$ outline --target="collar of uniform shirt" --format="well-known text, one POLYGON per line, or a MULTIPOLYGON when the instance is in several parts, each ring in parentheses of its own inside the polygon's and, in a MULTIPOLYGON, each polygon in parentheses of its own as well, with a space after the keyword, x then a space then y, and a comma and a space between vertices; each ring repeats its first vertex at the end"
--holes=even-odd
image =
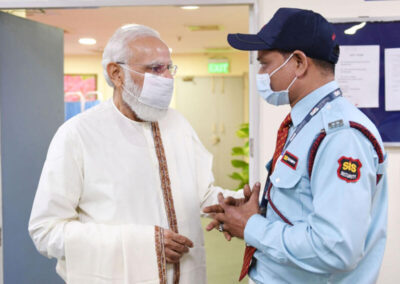
POLYGON ((307 115, 315 105, 318 102, 325 96, 331 92, 339 88, 337 81, 332 81, 315 90, 310 93, 303 98, 292 108, 291 113, 292 122, 294 127, 301 123, 301 122, 307 115))

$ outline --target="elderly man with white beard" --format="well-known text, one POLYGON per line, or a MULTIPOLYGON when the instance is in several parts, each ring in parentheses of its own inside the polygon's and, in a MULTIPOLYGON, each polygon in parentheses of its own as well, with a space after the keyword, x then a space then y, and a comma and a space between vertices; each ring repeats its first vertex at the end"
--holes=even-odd
MULTIPOLYGON (((213 186, 212 157, 203 146, 188 122, 177 112, 168 108, 173 92, 173 77, 177 67, 172 64, 169 49, 154 30, 139 24, 117 29, 105 48, 102 63, 107 81, 114 89, 113 98, 67 121, 59 128, 50 145, 35 198, 29 224, 29 232, 39 252, 48 257, 58 258, 56 271, 68 284, 143 283, 206 283, 204 242, 199 213, 204 207, 216 203, 218 193, 240 198, 244 193, 236 193, 213 186)), ((250 193, 247 186, 246 197, 250 193)))

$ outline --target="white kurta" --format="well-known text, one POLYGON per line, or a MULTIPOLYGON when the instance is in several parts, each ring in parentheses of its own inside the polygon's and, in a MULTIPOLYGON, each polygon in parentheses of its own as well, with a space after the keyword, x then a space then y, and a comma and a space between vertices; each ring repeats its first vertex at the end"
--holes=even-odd
MULTIPOLYGON (((155 226, 168 228, 168 222, 165 211, 157 158, 150 123, 143 123, 132 121, 119 112, 111 99, 69 120, 60 127, 51 143, 39 184, 32 210, 29 226, 29 232, 38 250, 48 257, 58 258, 57 271, 68 284, 83 283, 159 283, 159 270, 157 262, 155 239, 155 226)), ((181 258, 180 283, 206 283, 204 240, 199 216, 202 208, 217 202, 217 193, 224 190, 213 186, 212 157, 203 146, 191 126, 180 114, 173 110, 169 110, 167 115, 159 123, 163 143, 167 161, 173 199, 179 232, 193 241, 194 247, 181 258)), ((172 266, 168 264, 167 271, 170 283, 172 266)), ((229 191, 224 191, 224 195, 236 195, 229 191)))

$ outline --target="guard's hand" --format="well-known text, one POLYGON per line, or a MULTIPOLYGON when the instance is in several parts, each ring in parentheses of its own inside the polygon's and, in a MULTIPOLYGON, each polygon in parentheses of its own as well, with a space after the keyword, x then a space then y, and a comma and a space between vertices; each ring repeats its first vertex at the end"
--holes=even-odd
MULTIPOLYGON (((250 185, 246 184, 243 189, 244 198, 237 199, 230 196, 226 198, 224 198, 224 202, 226 205, 239 206, 243 204, 248 201, 251 195, 250 185)), ((224 213, 223 208, 219 205, 221 204, 216 204, 204 208, 203 212, 208 214, 219 213, 224 213)))
POLYGON ((236 199, 230 196, 229 196, 224 199, 224 203, 227 205, 235 206, 239 206, 245 203, 249 200, 252 193, 251 189, 250 191, 250 186, 247 184, 246 184, 243 189, 244 198, 236 199))
POLYGON ((214 219, 219 222, 224 224, 224 231, 228 232, 231 236, 236 237, 243 239, 244 237, 244 230, 248 220, 250 217, 259 212, 259 202, 260 184, 258 181, 254 186, 250 197, 248 201, 238 206, 229 205, 225 203, 222 194, 218 195, 219 204, 225 213, 219 213, 213 214, 214 219))
POLYGON ((190 250, 188 249, 193 247, 193 243, 191 240, 184 236, 178 234, 168 229, 164 229, 164 247, 165 251, 166 261, 170 263, 178 263, 180 259, 183 255, 189 251, 190 250))

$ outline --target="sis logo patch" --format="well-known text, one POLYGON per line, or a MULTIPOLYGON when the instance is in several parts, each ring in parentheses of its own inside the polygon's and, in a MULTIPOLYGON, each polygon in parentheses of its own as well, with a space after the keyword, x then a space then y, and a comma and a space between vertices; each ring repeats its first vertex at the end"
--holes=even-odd
POLYGON ((360 170, 362 166, 362 164, 359 159, 354 159, 347 157, 342 156, 338 161, 339 165, 337 172, 339 178, 349 183, 353 182, 353 183, 357 182, 360 178, 361 174, 360 170))

